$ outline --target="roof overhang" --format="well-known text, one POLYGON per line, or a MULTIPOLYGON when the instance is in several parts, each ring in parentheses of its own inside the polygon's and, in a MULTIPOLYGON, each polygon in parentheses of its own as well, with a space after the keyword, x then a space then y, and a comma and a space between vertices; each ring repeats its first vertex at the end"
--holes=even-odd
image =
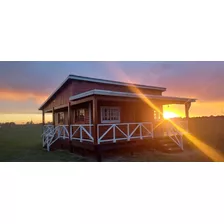
POLYGON ((190 102, 195 102, 196 100, 197 99, 178 97, 169 96, 155 95, 141 94, 125 92, 118 92, 114 91, 102 90, 95 89, 90 91, 89 91, 79 94, 70 97, 69 100, 71 101, 76 100, 87 97, 92 95, 111 96, 118 97, 137 98, 145 98, 145 97, 151 100, 155 100, 158 101, 163 102, 164 105, 169 104, 184 104, 190 102))
POLYGON ((109 84, 113 85, 126 86, 132 86, 143 89, 155 90, 162 91, 162 92, 166 91, 166 88, 162 87, 152 86, 138 84, 129 82, 125 82, 115 81, 103 79, 89 77, 85 77, 71 74, 69 76, 70 79, 84 81, 98 83, 109 84))
POLYGON ((95 78, 87 77, 71 74, 64 80, 64 81, 44 102, 39 108, 39 110, 42 110, 44 106, 67 82, 69 80, 77 80, 90 82, 99 83, 115 85, 131 87, 134 87, 142 89, 157 90, 162 92, 166 91, 166 88, 162 87, 150 86, 137 84, 124 82, 108 80, 101 79, 95 78))
POLYGON ((62 88, 62 86, 66 85, 65 84, 65 82, 66 84, 69 79, 69 77, 67 77, 55 91, 49 96, 39 108, 39 110, 42 110, 45 104, 62 88))

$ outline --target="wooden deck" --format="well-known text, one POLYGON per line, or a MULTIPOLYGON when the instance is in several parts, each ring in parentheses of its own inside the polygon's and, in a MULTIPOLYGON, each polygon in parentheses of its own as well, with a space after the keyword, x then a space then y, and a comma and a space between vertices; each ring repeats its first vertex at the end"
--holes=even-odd
POLYGON ((98 124, 96 128, 91 124, 86 124, 60 125, 56 126, 50 125, 44 127, 43 132, 43 147, 46 147, 48 151, 58 149, 67 149, 71 151, 71 152, 79 150, 87 151, 95 154, 99 156, 101 152, 106 151, 110 151, 112 150, 117 151, 116 149, 128 148, 144 146, 150 149, 162 150, 167 152, 182 151, 184 150, 183 141, 183 133, 180 133, 174 126, 170 127, 164 132, 159 131, 161 134, 154 130, 152 122, 142 122, 138 123, 130 123, 108 124, 98 124))

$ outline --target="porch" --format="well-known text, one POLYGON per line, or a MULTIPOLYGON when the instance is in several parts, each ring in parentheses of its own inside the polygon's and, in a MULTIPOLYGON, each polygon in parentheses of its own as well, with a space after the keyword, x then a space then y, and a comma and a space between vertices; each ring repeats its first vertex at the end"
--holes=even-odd
MULTIPOLYGON (((82 124, 62 125, 56 125, 58 126, 50 125, 44 125, 43 128, 42 141, 43 139, 43 147, 46 147, 49 152, 51 146, 58 140, 63 140, 71 143, 76 142, 87 144, 96 145, 94 144, 96 141, 98 146, 99 145, 114 143, 125 142, 139 141, 147 139, 151 140, 165 138, 163 137, 168 137, 178 146, 183 150, 183 135, 186 133, 178 131, 172 124, 168 124, 165 120, 164 123, 160 128, 163 127, 162 131, 157 132, 157 131, 154 127, 152 122, 127 123, 107 124, 96 124, 97 136, 94 136, 93 132, 94 128, 94 124, 82 124)), ((181 123, 181 125, 187 126, 187 121, 181 123)), ((184 130, 187 132, 187 129, 184 130)))
POLYGON ((43 112, 43 146, 50 150, 51 145, 58 140, 67 140, 71 144, 77 142, 84 144, 92 145, 96 146, 121 142, 126 142, 139 141, 147 139, 157 139, 167 137, 173 142, 183 151, 183 136, 185 131, 188 131, 187 126, 190 106, 192 101, 185 98, 166 97, 159 95, 142 95, 131 93, 126 93, 98 90, 91 91, 70 97, 68 105, 62 105, 43 112), (163 119, 163 105, 167 104, 182 104, 185 106, 186 118, 184 122, 184 131, 180 132, 173 124, 163 119), (45 119, 44 114, 47 112, 53 114, 53 125, 45 125, 45 119))

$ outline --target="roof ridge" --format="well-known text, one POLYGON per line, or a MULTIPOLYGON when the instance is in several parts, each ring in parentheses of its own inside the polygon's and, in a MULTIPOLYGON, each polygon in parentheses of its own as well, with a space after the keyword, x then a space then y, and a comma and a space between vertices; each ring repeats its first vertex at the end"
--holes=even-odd
POLYGON ((152 89, 156 89, 165 91, 166 89, 165 87, 155 86, 146 85, 142 84, 128 82, 118 81, 112 80, 99 78, 84 76, 79 75, 75 74, 69 74, 68 78, 75 79, 77 79, 87 81, 98 82, 110 84, 119 85, 131 85, 140 87, 145 88, 152 89))

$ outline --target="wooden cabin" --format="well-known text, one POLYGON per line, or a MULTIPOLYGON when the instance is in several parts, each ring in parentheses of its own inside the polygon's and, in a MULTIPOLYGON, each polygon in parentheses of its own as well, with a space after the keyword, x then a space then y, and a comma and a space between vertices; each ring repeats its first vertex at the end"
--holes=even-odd
MULTIPOLYGON (((183 151, 183 142, 182 137, 184 133, 168 122, 163 119, 163 105, 182 104, 185 106, 186 124, 189 117, 189 111, 191 104, 195 99, 178 97, 162 96, 167 88, 145 85, 136 84, 73 75, 69 75, 65 81, 57 88, 41 106, 38 110, 42 110, 43 126, 43 146, 50 150, 52 145, 58 141, 67 143, 67 147, 80 147, 93 149, 99 146, 103 149, 107 145, 116 145, 122 142, 133 142, 146 140, 160 140, 169 139, 168 145, 172 142, 174 146, 167 149, 171 150, 175 146, 183 151), (52 113, 53 125, 45 125, 45 113, 52 113)), ((187 127, 183 130, 187 131, 187 127)))

